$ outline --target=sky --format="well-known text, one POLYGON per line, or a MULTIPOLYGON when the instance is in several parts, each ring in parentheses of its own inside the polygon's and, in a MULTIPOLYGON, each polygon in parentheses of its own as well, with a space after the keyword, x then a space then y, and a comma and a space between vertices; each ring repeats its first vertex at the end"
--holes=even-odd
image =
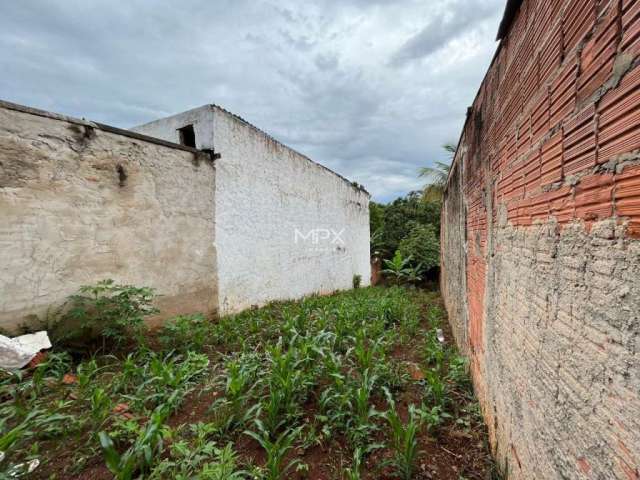
POLYGON ((0 99, 126 128, 212 102, 242 117, 294 149, 367 188, 375 201, 386 202, 421 187, 425 180, 418 178, 418 168, 448 159, 441 145, 458 140, 467 108, 471 104, 497 46, 495 38, 506 0, 24 0, 3 2, 0 25, 0 99))

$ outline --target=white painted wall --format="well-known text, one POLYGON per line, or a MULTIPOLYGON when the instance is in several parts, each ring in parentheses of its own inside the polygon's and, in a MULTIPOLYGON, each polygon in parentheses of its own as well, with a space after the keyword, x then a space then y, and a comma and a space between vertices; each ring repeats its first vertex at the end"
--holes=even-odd
POLYGON ((214 107, 214 147, 223 156, 216 163, 216 239, 218 251, 218 291, 221 313, 228 313, 277 299, 293 299, 314 293, 329 293, 336 290, 352 288, 353 275, 362 275, 362 285, 368 285, 370 280, 369 237, 369 195, 334 173, 270 138, 249 124, 219 108, 214 107), (315 230, 319 235, 316 243, 309 233, 315 230), (344 243, 337 240, 331 230, 339 234, 344 243), (328 231, 328 239, 321 238, 328 231))
POLYGON ((241 119, 216 106, 206 106, 132 129, 138 132, 173 141, 177 141, 177 129, 193 122, 198 148, 212 148, 222 156, 216 162, 215 219, 219 310, 223 315, 274 300, 299 298, 306 295, 351 288, 354 275, 361 275, 363 287, 370 283, 369 234, 369 195, 338 175, 283 145, 241 119))

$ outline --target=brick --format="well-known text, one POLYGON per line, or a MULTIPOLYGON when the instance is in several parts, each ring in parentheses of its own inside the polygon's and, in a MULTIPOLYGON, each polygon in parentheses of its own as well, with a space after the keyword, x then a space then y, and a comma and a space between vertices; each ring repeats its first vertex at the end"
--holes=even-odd
POLYGON ((596 162, 596 139, 595 106, 589 106, 578 114, 565 121, 563 127, 563 167, 564 175, 574 175, 589 167, 595 166, 596 162))
POLYGON ((599 118, 598 123, 598 163, 604 163, 616 156, 640 149, 640 108, 640 68, 637 67, 625 76, 618 87, 608 92, 602 99, 598 107, 599 118))
POLYGON ((552 127, 560 122, 575 109, 576 95, 575 87, 578 69, 575 60, 565 64, 551 84, 550 91, 550 122, 552 127))
POLYGON ((592 29, 595 23, 595 0, 570 0, 566 7, 563 17, 564 49, 566 56, 571 55, 573 51, 584 38, 588 32, 592 29))

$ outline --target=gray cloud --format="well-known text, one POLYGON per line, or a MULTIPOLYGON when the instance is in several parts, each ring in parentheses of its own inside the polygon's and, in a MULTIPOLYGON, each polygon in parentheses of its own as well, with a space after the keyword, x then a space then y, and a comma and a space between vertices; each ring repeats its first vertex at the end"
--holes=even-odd
POLYGON ((426 57, 446 46, 449 41, 463 34, 469 29, 478 24, 481 20, 495 12, 498 2, 488 3, 490 2, 463 0, 456 0, 447 4, 441 5, 441 9, 434 14, 424 27, 416 34, 408 39, 391 57, 391 64, 395 66, 402 66, 408 62, 426 57))
POLYGON ((486 0, 466 15, 460 1, 442 0, 326 0, 311 2, 296 0, 191 0, 177 3, 169 0, 115 0, 108 2, 28 0, 4 4, 0 27, 0 98, 115 125, 124 128, 207 103, 216 103, 240 115, 287 144, 353 180, 365 185, 378 200, 387 200, 421 186, 416 174, 418 168, 445 157, 440 145, 458 138, 466 107, 470 104, 495 48, 494 39, 504 0, 486 0))

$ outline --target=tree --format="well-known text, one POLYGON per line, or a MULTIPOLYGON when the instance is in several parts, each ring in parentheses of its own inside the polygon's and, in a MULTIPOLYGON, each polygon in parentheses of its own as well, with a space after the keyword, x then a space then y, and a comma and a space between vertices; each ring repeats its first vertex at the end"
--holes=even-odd
POLYGON ((434 167, 422 167, 419 172, 419 177, 425 177, 431 181, 427 184, 426 184, 423 190, 423 199, 427 201, 441 201, 447 181, 450 169, 456 150, 456 146, 452 143, 443 144, 443 149, 448 153, 449 159, 449 163, 438 161, 436 161, 434 167))
POLYGON ((437 235, 439 235, 441 207, 439 203, 422 201, 421 194, 414 192, 404 197, 398 198, 384 207, 382 225, 378 227, 377 233, 372 230, 372 240, 373 248, 384 258, 389 258, 395 254, 401 240, 409 234, 415 223, 433 225, 437 235))
POLYGON ((436 230, 433 225, 429 225, 414 223, 410 232, 405 238, 401 240, 398 249, 403 258, 411 258, 410 264, 418 268, 422 269, 422 272, 428 272, 434 268, 439 266, 440 260, 440 249, 439 240, 436 234, 436 230))

